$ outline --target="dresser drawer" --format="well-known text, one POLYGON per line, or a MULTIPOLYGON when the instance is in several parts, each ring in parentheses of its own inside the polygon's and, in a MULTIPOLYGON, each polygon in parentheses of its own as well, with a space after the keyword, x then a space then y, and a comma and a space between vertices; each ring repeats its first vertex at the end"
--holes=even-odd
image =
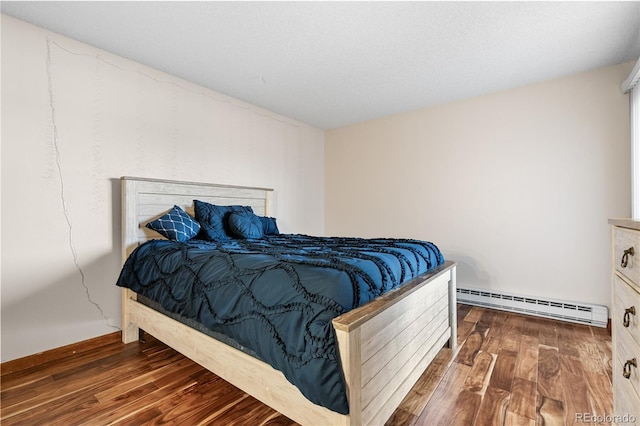
POLYGON ((616 416, 612 419, 614 425, 637 425, 640 420, 640 398, 636 393, 629 381, 622 377, 622 364, 618 360, 614 360, 613 365, 613 371, 614 377, 620 377, 621 380, 614 380, 614 388, 613 393, 614 395, 613 416, 616 416))
POLYGON ((640 282, 640 231, 616 227, 614 229, 614 240, 615 244, 614 251, 614 264, 617 271, 625 276, 638 286, 640 282), (633 250, 634 255, 629 254, 633 250), (627 262, 623 267, 623 261, 627 262))
POLYGON ((619 277, 615 275, 614 282, 614 305, 612 317, 612 324, 619 338, 633 339, 640 347, 640 294, 628 284, 619 277), (623 334, 629 337, 622 337, 623 334))
POLYGON ((625 329, 617 328, 615 333, 616 339, 616 361, 622 369, 618 376, 614 377, 614 382, 629 382, 634 389, 636 395, 640 393, 640 372, 638 368, 640 365, 640 347, 625 329), (624 378, 623 374, 625 370, 630 374, 628 378, 624 378), (635 359, 636 366, 632 366, 630 362, 635 359), (625 368, 625 363, 628 366, 625 368))

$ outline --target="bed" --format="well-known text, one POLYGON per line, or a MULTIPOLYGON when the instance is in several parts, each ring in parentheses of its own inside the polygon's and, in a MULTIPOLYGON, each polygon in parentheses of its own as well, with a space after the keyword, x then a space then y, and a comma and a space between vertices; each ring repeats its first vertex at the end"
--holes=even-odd
MULTIPOLYGON (((141 303, 137 293, 128 288, 122 288, 122 339, 126 344, 137 340, 141 328, 229 382, 302 425, 338 425, 383 424, 391 415, 441 348, 447 343, 455 349, 456 341, 455 289, 456 267, 452 261, 444 263, 357 308, 345 312, 331 320, 348 406, 347 412, 341 413, 312 402, 278 370, 254 355, 215 338, 146 303, 141 303)), ((158 238, 157 233, 143 226, 162 215, 176 205, 191 213, 194 199, 217 205, 248 205, 256 215, 269 216, 273 189, 122 177, 123 262, 144 242, 158 238)))

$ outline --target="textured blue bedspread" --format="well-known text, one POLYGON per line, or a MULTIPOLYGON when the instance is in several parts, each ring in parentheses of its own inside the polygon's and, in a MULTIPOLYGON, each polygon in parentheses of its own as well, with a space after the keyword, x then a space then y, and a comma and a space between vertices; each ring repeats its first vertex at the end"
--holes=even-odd
POLYGON ((328 238, 297 235, 276 235, 257 240, 235 240, 219 243, 196 240, 181 243, 164 240, 152 240, 138 247, 126 261, 117 283, 159 303, 168 311, 197 320, 211 330, 225 334, 256 353, 258 357, 280 371, 311 401, 343 414, 348 412, 345 388, 331 320, 347 311, 359 306, 406 281, 441 265, 445 260, 435 244, 417 240, 389 239, 328 238))

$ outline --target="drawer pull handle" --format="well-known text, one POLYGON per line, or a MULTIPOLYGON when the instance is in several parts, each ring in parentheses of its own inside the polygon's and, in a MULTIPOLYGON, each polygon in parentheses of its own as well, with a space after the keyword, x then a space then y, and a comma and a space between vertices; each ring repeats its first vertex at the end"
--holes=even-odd
POLYGON ((629 249, 625 250, 624 251, 621 261, 621 266, 622 268, 626 268, 628 264, 628 257, 629 255, 634 256, 635 252, 634 247, 630 247, 629 249))
POLYGON ((631 306, 633 307, 627 308, 626 307, 625 311, 623 319, 623 325, 625 328, 629 327, 630 323, 630 315, 634 315, 635 317, 636 313, 635 306, 631 306))
POLYGON ((624 365, 623 372, 623 377, 627 379, 629 379, 631 375, 631 366, 638 368, 637 367, 637 363, 636 358, 632 358, 634 359, 628 360, 626 361, 624 365))

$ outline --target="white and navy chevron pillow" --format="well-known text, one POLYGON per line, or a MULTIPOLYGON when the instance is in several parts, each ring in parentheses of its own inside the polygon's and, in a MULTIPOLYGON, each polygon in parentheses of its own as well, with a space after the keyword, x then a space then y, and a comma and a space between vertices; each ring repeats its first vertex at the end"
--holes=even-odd
POLYGON ((168 239, 181 242, 189 240, 197 235, 200 230, 200 224, 181 208, 179 206, 175 205, 171 210, 159 218, 146 224, 146 227, 156 231, 168 239))

